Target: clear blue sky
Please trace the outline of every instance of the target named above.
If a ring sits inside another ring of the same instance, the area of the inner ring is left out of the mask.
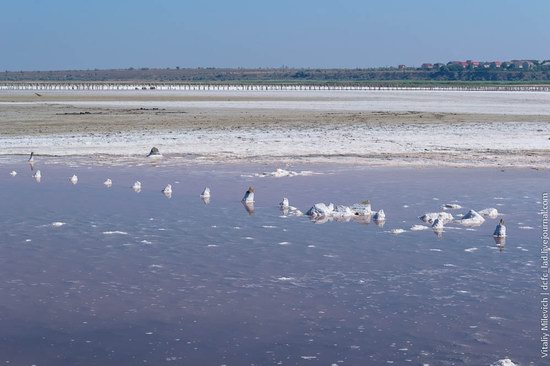
[[[117,0],[2,0],[0,4],[0,70],[38,70],[149,67],[277,67],[284,65],[299,67],[351,67],[392,66],[399,64],[418,65],[423,62],[444,62],[449,60],[472,59],[484,60],[521,58],[550,59],[550,0],[376,0]]]

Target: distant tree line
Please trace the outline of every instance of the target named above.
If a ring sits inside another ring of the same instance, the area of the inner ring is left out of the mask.
[[[508,67],[466,68],[455,65],[445,65],[435,68],[428,69],[416,68],[393,68],[345,69],[273,68],[242,69],[212,68],[167,68],[163,69],[145,68],[137,68],[102,70],[23,71],[10,71],[0,72],[0,82],[38,81],[59,82],[81,82],[85,81],[96,82],[130,82],[134,81],[157,82],[223,83],[240,82],[305,83],[367,83],[375,81],[393,81],[412,82],[416,81],[433,82],[522,82],[527,83],[534,82],[541,83],[550,82],[550,63],[534,65],[530,68],[518,68]]]

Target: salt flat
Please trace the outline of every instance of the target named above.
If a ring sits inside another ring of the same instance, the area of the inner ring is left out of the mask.
[[[550,94],[525,92],[389,91],[146,91],[44,91],[38,97],[32,91],[0,92],[0,154],[25,154],[32,150],[42,155],[101,155],[104,160],[143,154],[156,145],[169,159],[183,156],[202,161],[296,161],[324,161],[378,165],[508,166],[544,168],[550,160]]]

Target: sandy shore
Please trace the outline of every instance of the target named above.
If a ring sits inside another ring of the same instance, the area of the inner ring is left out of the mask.
[[[0,96],[0,155],[26,154],[31,150],[40,155],[90,155],[104,160],[143,155],[154,145],[166,155],[168,161],[181,161],[182,156],[194,161],[313,162],[335,162],[380,165],[504,166],[547,168],[550,158],[550,93],[378,91],[299,91],[271,92],[215,91],[179,92],[152,91],[118,92],[37,92],[13,92],[1,91]]]

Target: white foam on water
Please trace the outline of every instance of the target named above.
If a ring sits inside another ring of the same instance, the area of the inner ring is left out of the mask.
[[[464,249],[465,252],[471,252],[469,253],[477,251],[479,248],[475,247],[470,248]]]
[[[278,281],[291,281],[296,279],[293,277],[283,277],[285,276],[277,278]]]
[[[53,227],[60,227],[66,225],[66,223],[64,222],[52,222],[51,225]]]
[[[410,229],[410,231],[421,231],[431,229],[427,226],[421,225],[413,225]]]
[[[130,235],[126,232],[122,231],[104,231],[103,234],[106,235]]]

